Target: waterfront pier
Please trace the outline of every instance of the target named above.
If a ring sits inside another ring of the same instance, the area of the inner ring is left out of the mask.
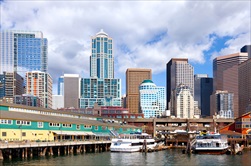
[[[73,141],[51,142],[22,142],[0,143],[0,160],[16,158],[26,158],[30,157],[31,158],[34,156],[52,156],[56,155],[58,156],[63,155],[76,154],[90,152],[99,152],[108,151],[111,144],[111,141],[107,140],[92,140],[88,141]]]

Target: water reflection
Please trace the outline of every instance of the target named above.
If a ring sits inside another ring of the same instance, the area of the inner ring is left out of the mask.
[[[113,153],[109,152],[97,153],[88,153],[84,154],[63,156],[49,157],[43,157],[30,159],[18,160],[7,160],[3,161],[0,165],[34,165],[38,166],[49,165],[58,165],[62,166],[66,165],[97,166],[118,166],[122,165],[135,166],[167,166],[171,165],[178,166],[182,165],[189,166],[214,166],[225,165],[229,166],[236,165],[251,165],[251,151],[246,151],[241,155],[203,155],[193,154],[189,155],[180,153],[182,151],[177,149],[175,150],[172,149],[163,151],[148,153],[147,154],[138,152],[136,153]]]

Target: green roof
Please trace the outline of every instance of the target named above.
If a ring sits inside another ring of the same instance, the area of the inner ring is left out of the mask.
[[[153,83],[153,81],[151,80],[145,80],[141,83]]]

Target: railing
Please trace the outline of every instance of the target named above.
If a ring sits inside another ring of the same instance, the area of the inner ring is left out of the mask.
[[[115,130],[110,130],[111,134],[116,137],[120,136],[119,135]]]

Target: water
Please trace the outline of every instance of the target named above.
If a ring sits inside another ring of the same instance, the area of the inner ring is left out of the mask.
[[[193,154],[189,155],[181,153],[181,150],[177,149],[170,149],[170,150],[148,153],[113,153],[109,152],[95,153],[88,153],[84,154],[63,156],[49,157],[43,157],[30,159],[18,160],[14,160],[0,162],[0,165],[26,165],[24,166],[33,165],[40,166],[49,165],[72,166],[76,165],[87,166],[121,166],[125,165],[132,166],[143,166],[141,165],[150,166],[169,166],[167,165],[188,166],[190,165],[195,166],[237,166],[241,165],[246,166],[251,166],[251,151],[244,151],[243,155],[203,155]]]

